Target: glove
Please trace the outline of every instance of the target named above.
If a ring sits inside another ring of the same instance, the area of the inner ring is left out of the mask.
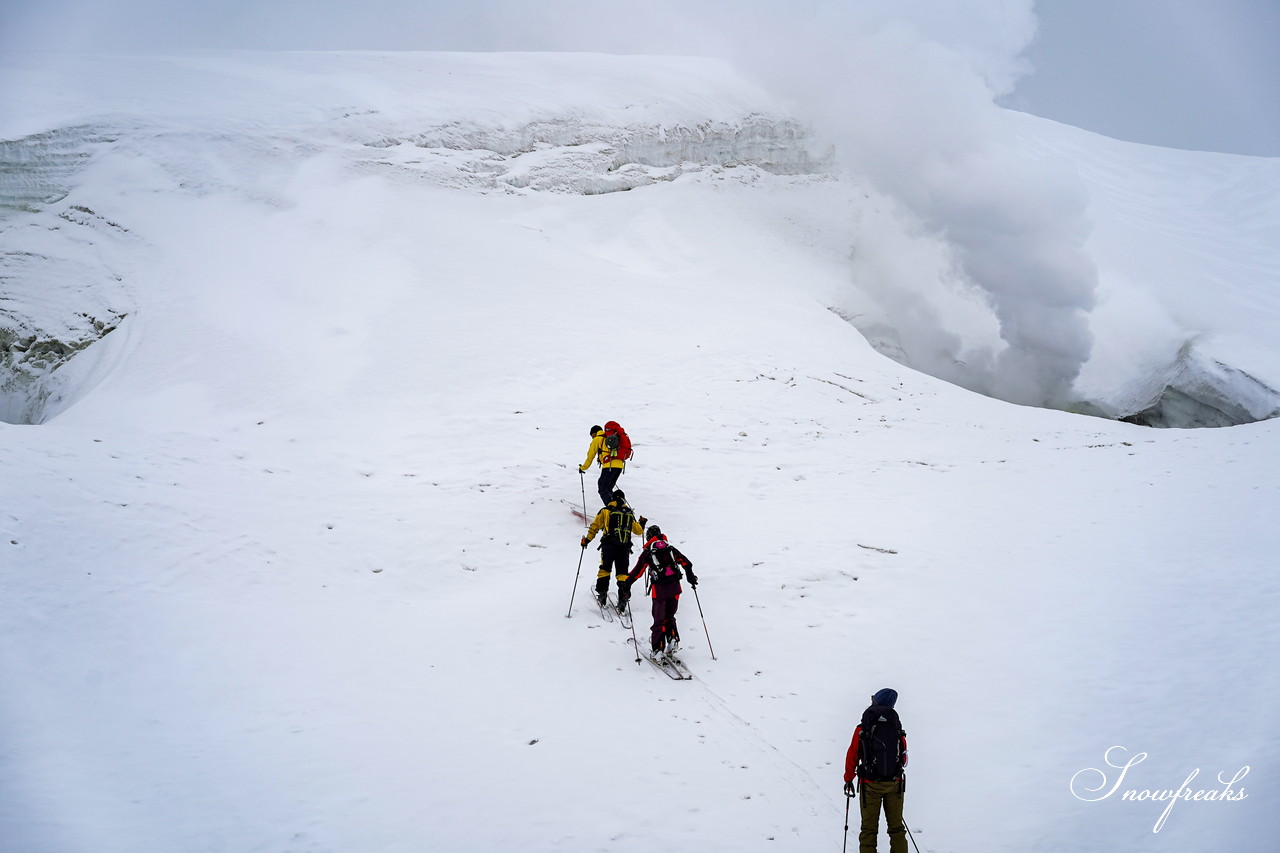
[[[647,518],[642,516],[638,518],[639,523],[642,528],[647,528]]]
[[[696,589],[698,585],[698,580],[696,576],[689,574],[689,580],[691,587]]]
[[[584,550],[587,546],[589,541],[587,537],[583,536],[581,539],[581,546]]]
[[[844,787],[844,792],[847,797],[853,797],[857,794],[855,782],[845,782]]]
[[[580,466],[578,470],[579,470],[580,474],[584,474],[586,470],[587,469]]]

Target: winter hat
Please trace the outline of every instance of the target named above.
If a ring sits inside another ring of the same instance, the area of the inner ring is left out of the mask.
[[[878,706],[893,708],[895,704],[898,694],[895,690],[888,688],[884,688],[875,693],[872,698],[872,704]]]
[[[621,504],[625,503],[625,494],[620,490],[615,490],[612,495],[612,500],[617,503]]]
[[[652,539],[664,536],[658,525],[651,525],[646,532],[647,538]]]
[[[593,437],[598,433],[602,431],[602,427],[598,425],[593,425],[590,429],[589,434]]]

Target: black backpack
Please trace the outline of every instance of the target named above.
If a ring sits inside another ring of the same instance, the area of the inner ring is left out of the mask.
[[[893,709],[885,706],[871,706],[863,713],[859,746],[858,777],[871,781],[887,781],[901,778],[903,769],[903,757],[902,742],[904,735],[897,712]]]
[[[650,551],[652,566],[650,573],[650,583],[657,585],[665,585],[680,581],[683,577],[680,567],[675,558],[674,549],[665,542],[659,541],[650,546]]]
[[[633,530],[634,516],[632,509],[624,504],[616,508],[609,508],[607,526],[602,541],[613,541],[623,544],[630,544]]]

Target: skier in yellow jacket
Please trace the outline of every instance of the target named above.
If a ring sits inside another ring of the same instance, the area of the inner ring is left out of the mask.
[[[632,535],[643,535],[646,519],[642,517],[637,520],[622,491],[618,490],[613,492],[607,505],[598,512],[581,541],[581,546],[585,549],[598,532],[603,532],[601,539],[601,562],[596,585],[597,600],[603,607],[607,598],[610,574],[616,572],[618,591],[618,610],[625,613],[629,602],[631,586],[638,574],[629,571],[630,554],[633,548]]]
[[[609,505],[619,477],[625,468],[625,460],[605,446],[605,431],[601,426],[595,425],[590,428],[592,439],[585,460],[579,467],[580,473],[585,473],[595,459],[600,464],[601,472],[598,482],[598,492],[603,505]]]

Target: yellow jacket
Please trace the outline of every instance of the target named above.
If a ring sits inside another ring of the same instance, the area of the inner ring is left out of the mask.
[[[591,465],[593,457],[597,459],[601,468],[625,468],[625,461],[616,457],[611,456],[610,451],[605,448],[604,443],[605,434],[602,430],[594,436],[588,450],[585,461],[580,466],[580,472],[585,472]]]
[[[603,507],[597,514],[588,529],[585,539],[588,543],[593,540],[597,532],[608,530],[608,524],[610,508],[618,509],[616,502],[612,502],[607,506]],[[642,536],[644,535],[644,529],[639,521],[633,514],[631,533]]]

